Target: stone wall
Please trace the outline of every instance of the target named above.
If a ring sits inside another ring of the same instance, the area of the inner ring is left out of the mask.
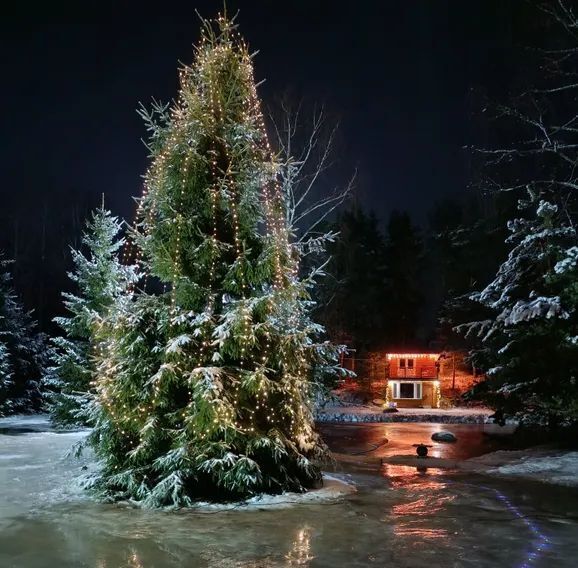
[[[317,422],[343,423],[429,423],[452,424],[480,424],[493,423],[493,419],[491,419],[487,413],[469,413],[461,415],[451,414],[444,414],[435,410],[412,414],[404,414],[402,409],[398,413],[368,412],[345,412],[337,410],[325,409],[321,409],[317,413],[315,418]]]

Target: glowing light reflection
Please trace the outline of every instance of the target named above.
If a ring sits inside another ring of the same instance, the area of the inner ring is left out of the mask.
[[[311,527],[305,526],[297,531],[296,537],[292,544],[291,550],[285,556],[288,566],[308,566],[311,560],[315,558],[311,553]]]
[[[515,568],[532,568],[552,547],[552,542],[537,523],[524,514],[503,492],[493,487],[458,481],[434,478],[444,474],[443,470],[428,469],[424,468],[421,472],[413,466],[403,466],[383,464],[383,473],[390,481],[392,488],[397,489],[402,488],[406,490],[411,500],[394,505],[391,510],[396,523],[393,529],[395,536],[416,539],[442,541],[452,537],[446,529],[432,526],[436,516],[460,494],[439,496],[450,485],[459,484],[492,493],[500,504],[516,519],[523,523],[530,533],[529,548],[525,553],[525,557]]]

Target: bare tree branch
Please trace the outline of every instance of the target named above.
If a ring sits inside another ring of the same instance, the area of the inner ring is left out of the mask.
[[[287,222],[295,245],[302,250],[321,250],[323,238],[329,242],[335,239],[336,235],[330,231],[319,234],[313,232],[323,223],[331,217],[350,196],[353,188],[355,176],[343,187],[334,188],[329,194],[321,190],[321,183],[325,175],[333,165],[331,161],[338,126],[327,129],[324,107],[314,109],[310,116],[305,120],[302,101],[293,110],[285,101],[281,101],[281,118],[275,118],[270,111],[269,116],[276,139],[274,143],[278,150],[278,160],[280,180],[285,201]],[[304,121],[306,126],[302,128]]]

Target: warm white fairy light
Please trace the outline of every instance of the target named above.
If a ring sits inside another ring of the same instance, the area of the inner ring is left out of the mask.
[[[307,359],[303,350],[298,354],[296,363],[285,363],[272,342],[268,319],[276,316],[275,302],[294,298],[295,293],[289,290],[291,280],[297,276],[298,266],[289,237],[274,154],[269,143],[255,86],[251,59],[244,43],[235,44],[230,40],[216,46],[204,37],[198,50],[195,71],[188,68],[181,70],[181,89],[178,103],[172,110],[173,133],[158,153],[147,175],[147,181],[137,208],[137,217],[141,222],[144,242],[151,238],[155,214],[156,200],[152,190],[163,187],[170,172],[167,165],[177,151],[184,154],[177,211],[175,215],[175,238],[171,255],[171,313],[175,322],[178,309],[178,282],[183,277],[184,228],[186,224],[187,183],[191,156],[188,144],[183,141],[187,126],[192,119],[187,115],[186,105],[201,102],[206,113],[204,117],[209,138],[213,140],[209,160],[211,181],[209,189],[211,225],[208,236],[211,252],[208,264],[208,314],[214,309],[215,295],[219,289],[217,285],[220,250],[218,227],[221,203],[228,205],[238,274],[238,309],[242,328],[239,346],[239,358],[243,371],[240,378],[232,383],[232,404],[225,401],[216,401],[210,426],[196,432],[201,440],[211,436],[214,429],[234,428],[240,432],[255,433],[260,418],[270,423],[287,418],[293,434],[306,432],[309,419],[303,411],[303,386],[308,368]],[[243,69],[242,81],[249,94],[249,101],[242,120],[256,129],[253,151],[269,164],[267,171],[262,171],[261,199],[266,237],[265,242],[271,249],[274,271],[272,289],[264,292],[267,296],[263,327],[258,331],[252,331],[253,318],[252,289],[246,267],[243,218],[240,193],[235,180],[236,173],[228,168],[220,171],[220,164],[231,164],[231,148],[222,135],[224,116],[219,88],[218,68],[232,57],[241,58]],[[133,413],[131,420],[143,424],[161,398],[163,389],[160,377],[154,384],[148,404],[141,403],[127,409],[111,400],[110,407]],[[211,347],[212,320],[202,324],[195,350],[187,349],[187,358],[194,352],[194,363],[198,368],[204,365]],[[239,409],[242,377],[255,373],[259,380],[252,409],[248,400]],[[188,400],[180,414],[184,420],[194,415],[193,389],[195,378],[189,378]],[[272,401],[275,388],[289,392],[283,404],[277,409]],[[208,91],[188,92],[198,88],[196,81],[208,75]],[[280,378],[271,380],[269,366],[279,369]],[[143,251],[141,245],[137,249],[137,264],[143,264]],[[260,354],[253,353],[254,332]],[[214,143],[215,138],[219,140],[218,153]],[[109,386],[113,387],[112,368]],[[291,317],[300,317],[296,309]]]

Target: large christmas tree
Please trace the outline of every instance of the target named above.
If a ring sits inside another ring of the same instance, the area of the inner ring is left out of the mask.
[[[95,485],[109,498],[137,500],[146,506],[189,505],[196,499],[237,499],[264,492],[301,491],[318,485],[322,479],[316,460],[323,455],[323,447],[313,427],[310,399],[311,378],[333,366],[331,347],[315,340],[322,329],[308,318],[310,280],[298,277],[298,251],[289,242],[285,205],[278,182],[279,168],[268,142],[254,80],[251,55],[230,21],[220,17],[217,22],[205,23],[193,66],[180,69],[181,86],[178,101],[171,109],[157,105],[152,113],[143,112],[151,132],[150,149],[152,162],[146,176],[146,189],[137,209],[136,256],[150,276],[149,285],[157,290],[156,294],[139,293],[121,298],[100,331],[102,353],[98,370],[96,424],[91,440],[104,465]]]

